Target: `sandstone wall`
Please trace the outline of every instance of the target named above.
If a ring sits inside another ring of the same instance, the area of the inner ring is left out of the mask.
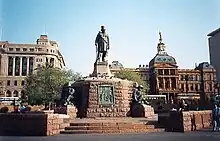
[[[54,113],[60,114],[64,114],[68,115],[70,119],[75,119],[77,115],[77,108],[76,110],[75,106],[67,105],[69,106],[61,107],[57,107],[54,109]]]
[[[211,127],[212,118],[212,114],[211,110],[206,110],[208,111],[197,111],[179,112],[171,112],[168,119],[166,124],[165,126],[168,132],[169,131],[175,131],[179,132],[194,131],[199,130],[203,128],[206,128]]]
[[[127,81],[119,79],[115,79],[109,80],[111,79],[104,80],[106,79],[100,79],[102,80],[86,81],[80,83],[83,85],[78,84],[81,88],[81,92],[79,95],[82,97],[80,105],[82,106],[78,107],[80,117],[91,117],[89,118],[96,117],[125,117],[130,115],[130,104],[132,96],[132,83],[129,81]],[[98,86],[103,84],[106,85],[113,85],[114,87],[114,93],[115,101],[114,105],[108,106],[103,106],[99,104],[98,90]],[[80,87],[76,88],[77,89]]]
[[[35,113],[27,113],[23,114],[15,113],[8,113],[4,114],[0,114],[0,135],[2,136],[6,135],[9,136],[13,135],[26,136],[44,136],[55,135],[60,133],[60,131],[63,131],[65,127],[69,126],[69,119],[63,115],[55,114]]]

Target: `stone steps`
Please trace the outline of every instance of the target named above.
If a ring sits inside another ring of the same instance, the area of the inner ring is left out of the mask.
[[[140,122],[141,123],[135,122],[99,122],[94,123],[94,122],[85,122],[83,123],[70,123],[70,126],[65,128],[65,130],[60,132],[62,134],[81,134],[106,133],[127,133],[146,132],[159,132],[164,130],[162,129],[156,129],[154,125],[144,123]]]
[[[138,129],[131,129],[117,130],[113,129],[115,130],[68,130],[62,131],[59,133],[64,134],[98,134],[113,133],[119,134],[122,133],[143,133],[148,132],[146,133],[153,132],[161,132],[165,130],[163,129],[140,129],[142,130]]]

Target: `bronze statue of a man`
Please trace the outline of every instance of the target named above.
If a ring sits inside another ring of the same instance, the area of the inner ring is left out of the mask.
[[[106,33],[106,30],[104,26],[101,26],[101,31],[99,31],[99,33],[97,35],[95,42],[96,50],[97,54],[96,63],[97,61],[99,62],[106,61],[106,56],[108,55],[109,45],[109,37]]]

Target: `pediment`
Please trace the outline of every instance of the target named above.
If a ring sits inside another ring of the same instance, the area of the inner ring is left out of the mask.
[[[178,68],[178,66],[173,64],[161,63],[157,64],[154,64],[154,67],[157,68]]]

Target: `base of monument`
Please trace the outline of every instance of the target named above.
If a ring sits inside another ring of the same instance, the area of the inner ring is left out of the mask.
[[[149,118],[154,116],[155,115],[154,112],[154,108],[149,105],[144,104],[140,103],[136,103],[132,105],[132,117],[145,117]]]
[[[95,62],[94,65],[94,70],[91,76],[94,77],[109,77],[113,76],[110,71],[108,62],[106,61],[104,62]]]
[[[98,134],[113,133],[117,133],[121,134],[125,133],[150,132],[158,132],[165,131],[161,128],[156,128],[155,125],[150,122],[148,122],[146,118],[119,118],[111,119],[107,118],[103,119],[91,119],[85,118],[87,119],[79,119],[71,122],[70,125],[70,126],[65,128],[65,131],[61,131],[61,134]]]

